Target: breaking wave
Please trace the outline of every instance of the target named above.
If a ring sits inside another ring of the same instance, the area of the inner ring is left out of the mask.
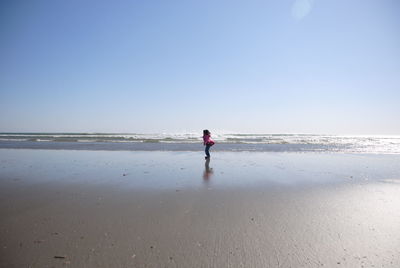
[[[213,133],[212,138],[226,150],[256,150],[267,151],[271,148],[279,148],[285,151],[323,151],[365,153],[400,153],[400,136],[379,136],[365,135],[361,136],[339,135],[299,134],[254,134],[232,133]],[[167,148],[165,144],[180,144],[181,148],[194,148],[191,145],[203,143],[201,133],[156,133],[152,134],[130,133],[0,133],[0,143],[50,143],[77,144],[102,143],[100,144],[110,143],[131,144],[131,149],[133,144],[154,144],[153,147],[160,143],[160,148]],[[121,144],[117,148],[123,148]]]

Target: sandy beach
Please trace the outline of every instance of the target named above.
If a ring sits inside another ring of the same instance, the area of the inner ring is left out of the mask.
[[[321,153],[228,152],[214,153],[208,164],[200,152],[144,152],[0,149],[0,267],[400,267],[400,155]]]

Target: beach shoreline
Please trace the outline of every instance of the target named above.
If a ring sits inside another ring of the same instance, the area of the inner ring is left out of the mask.
[[[208,164],[202,158],[202,154],[198,152],[36,150],[17,149],[0,149],[0,212],[2,216],[0,222],[0,267],[264,267],[371,267],[375,266],[396,267],[400,266],[400,234],[398,230],[400,223],[400,172],[397,167],[400,157],[396,155],[248,152],[216,152]]]

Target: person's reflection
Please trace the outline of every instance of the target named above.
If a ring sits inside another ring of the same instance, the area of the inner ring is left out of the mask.
[[[209,167],[210,159],[209,157],[205,162],[205,167],[203,175],[203,178],[205,182],[208,182],[211,177],[213,174],[213,168],[211,168]]]

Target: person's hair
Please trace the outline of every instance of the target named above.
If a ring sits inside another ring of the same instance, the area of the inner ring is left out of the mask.
[[[206,129],[207,130],[203,130],[203,135],[210,135],[210,131]]]

